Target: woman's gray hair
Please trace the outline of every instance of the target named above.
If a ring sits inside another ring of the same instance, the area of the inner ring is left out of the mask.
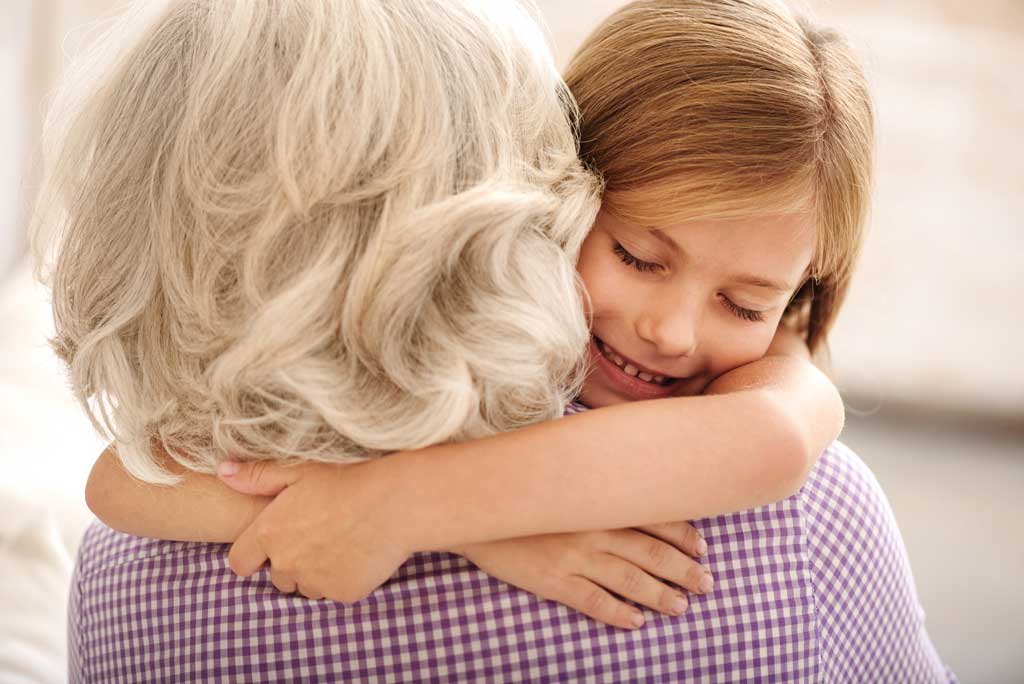
[[[350,462],[392,451],[482,436],[559,416],[581,382],[588,332],[574,260],[599,204],[600,183],[577,162],[572,102],[554,66],[534,8],[510,1],[434,0],[183,0],[154,11],[150,5],[114,25],[71,73],[47,122],[48,155],[32,234],[41,277],[52,285],[56,332],[52,344],[69,369],[71,385],[98,430],[113,439],[129,472],[158,484],[177,481],[152,454],[161,448],[188,468],[209,473],[226,456],[254,459],[289,458]]]

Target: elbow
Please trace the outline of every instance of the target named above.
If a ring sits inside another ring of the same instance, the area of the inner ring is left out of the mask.
[[[85,501],[88,508],[95,516],[102,519],[102,504],[103,498],[101,494],[102,471],[105,467],[104,460],[107,456],[109,449],[103,452],[94,464],[89,474],[85,489]]]
[[[792,420],[799,423],[792,428],[802,431],[806,454],[809,459],[808,469],[814,465],[822,452],[840,436],[845,424],[845,406],[838,389],[821,374],[821,385],[813,418],[809,419],[805,417],[799,420],[795,415]]]
[[[809,414],[810,420],[805,419],[804,429],[812,458],[816,460],[819,454],[840,436],[845,424],[845,406],[839,391],[832,381],[819,370],[814,368],[815,391]]]
[[[797,493],[804,484],[824,448],[805,426],[805,419],[794,415],[783,406],[775,404],[773,414],[773,420],[777,428],[777,433],[772,447],[767,449],[765,465],[764,482],[772,483],[777,487],[775,500],[781,500]]]
[[[806,441],[795,434],[787,451],[777,459],[778,469],[776,479],[781,488],[779,500],[783,499],[796,494],[806,482],[815,463],[820,453],[808,448]]]
[[[777,469],[775,480],[784,484],[784,497],[793,495],[803,486],[821,455],[839,436],[845,424],[845,407],[838,391],[833,384],[822,376],[822,380],[813,411],[803,412],[775,396],[772,401],[772,414],[778,428],[777,444],[780,450],[773,454],[772,461]]]
[[[120,465],[112,447],[108,447],[100,456],[90,471],[85,490],[85,499],[87,507],[101,522],[114,529],[120,529],[116,508],[111,505],[115,500],[112,495],[114,487],[112,482],[120,470]]]

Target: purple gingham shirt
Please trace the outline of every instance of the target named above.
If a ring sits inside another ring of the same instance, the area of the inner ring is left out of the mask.
[[[942,664],[926,632],[904,546],[887,500],[870,470],[846,447],[836,442],[824,453],[799,494],[772,505],[694,522],[708,542],[707,562],[717,582],[709,595],[691,595],[689,611],[675,618],[646,611],[647,623],[635,632],[608,627],[570,609],[493,579],[460,557],[445,553],[416,553],[382,588],[353,605],[280,594],[273,586],[266,568],[246,580],[235,576],[227,566],[228,545],[163,541],[129,536],[95,523],[85,533],[72,582],[69,615],[69,673],[71,682],[709,682],[955,682],[955,676]]]

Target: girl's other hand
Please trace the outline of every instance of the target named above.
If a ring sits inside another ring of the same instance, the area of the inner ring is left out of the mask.
[[[276,588],[286,593],[297,592],[311,598],[326,598],[347,603],[357,602],[385,582],[411,554],[402,534],[399,511],[385,480],[377,475],[372,462],[347,465],[308,462],[296,465],[259,462],[242,464],[223,462],[217,470],[221,480],[233,488],[244,493],[276,497],[234,543],[228,557],[229,566],[238,576],[249,577],[269,561],[271,579]]]
[[[689,602],[685,593],[662,582],[666,580],[692,592],[707,593],[714,586],[710,573],[695,559],[706,554],[707,545],[693,526],[686,522],[607,531],[552,534],[474,544],[451,550],[465,557],[486,573],[544,598],[557,601],[611,626],[633,629],[643,626],[644,618],[641,611],[611,593],[669,615],[679,615],[686,610]]]

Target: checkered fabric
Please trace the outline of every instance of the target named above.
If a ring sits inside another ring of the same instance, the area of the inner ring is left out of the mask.
[[[800,494],[769,506],[694,522],[709,543],[707,562],[717,580],[712,594],[691,596],[689,611],[677,618],[646,611],[647,624],[636,632],[604,626],[568,608],[493,579],[458,556],[444,553],[415,554],[380,590],[352,605],[280,594],[273,586],[266,568],[248,579],[237,578],[227,566],[228,545],[172,542],[127,536],[95,522],[84,535],[73,580],[69,616],[69,673],[71,682],[758,682],[954,682],[928,639],[903,544],[887,501],[870,471],[851,450],[836,442],[823,455]]]

